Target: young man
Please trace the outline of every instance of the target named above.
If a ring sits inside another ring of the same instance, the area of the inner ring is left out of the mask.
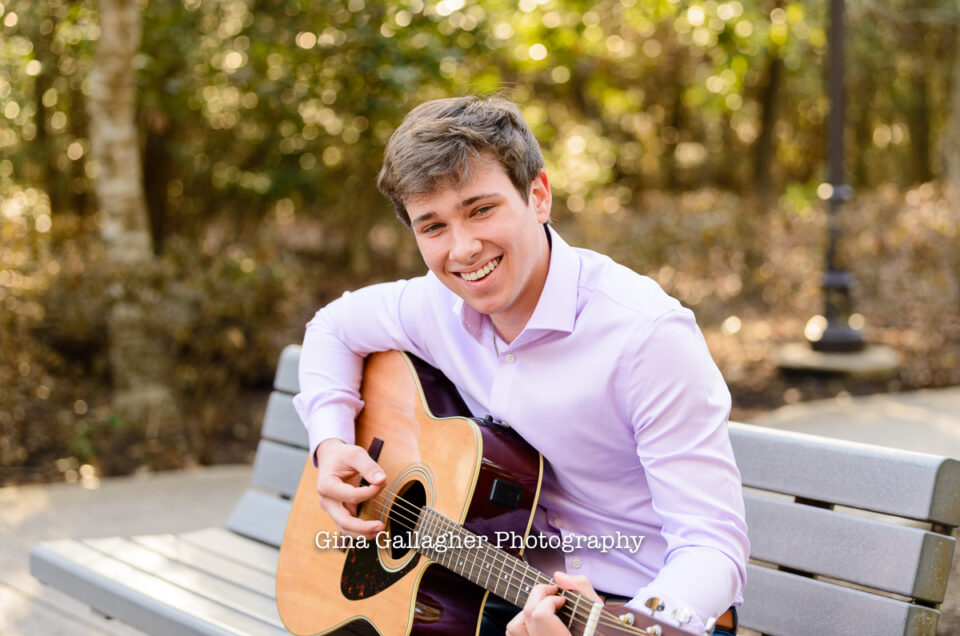
[[[372,537],[384,525],[354,517],[355,504],[373,497],[383,486],[384,474],[363,449],[354,445],[354,419],[363,405],[358,394],[364,357],[374,351],[407,350],[439,369],[454,383],[475,416],[491,415],[511,426],[545,457],[544,479],[534,529],[549,537],[629,535],[644,538],[638,550],[535,552],[528,555],[534,566],[557,575],[560,586],[624,597],[638,610],[652,597],[664,604],[657,617],[696,632],[741,601],[748,550],[740,480],[727,435],[730,396],[691,314],[653,282],[596,253],[570,247],[549,226],[551,192],[539,147],[515,105],[500,98],[465,97],[428,102],[412,110],[389,141],[378,185],[413,234],[430,273],[417,279],[376,285],[347,294],[322,309],[308,325],[301,356],[300,387],[294,403],[307,428],[317,467],[320,503],[344,533]],[[542,587],[510,622],[508,634],[547,633],[564,629],[553,614],[561,602],[554,588]],[[360,475],[372,485],[354,487]],[[496,617],[485,615],[484,632]]]

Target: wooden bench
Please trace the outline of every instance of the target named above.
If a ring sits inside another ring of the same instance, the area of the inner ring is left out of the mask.
[[[950,569],[954,543],[951,533],[960,521],[960,462],[952,459],[731,423],[731,439],[743,475],[752,555],[740,625],[761,632],[780,635],[845,634],[897,635],[934,634]],[[31,553],[31,571],[38,579],[82,600],[100,612],[154,634],[286,634],[275,607],[274,574],[290,501],[307,455],[305,432],[291,404],[297,389],[298,347],[290,346],[281,356],[252,473],[252,483],[222,528],[200,529],[180,535],[121,537],[82,541],[62,540],[38,544]]]

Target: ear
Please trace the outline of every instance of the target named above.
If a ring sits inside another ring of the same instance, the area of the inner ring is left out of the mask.
[[[542,224],[547,222],[550,217],[552,202],[552,195],[547,174],[542,168],[531,184],[530,201],[534,208],[538,222]]]

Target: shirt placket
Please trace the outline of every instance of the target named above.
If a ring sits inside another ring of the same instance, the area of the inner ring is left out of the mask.
[[[497,356],[497,366],[493,381],[491,392],[491,410],[493,415],[505,424],[510,425],[511,414],[510,407],[512,402],[515,383],[521,356],[514,347],[505,343],[493,334],[494,351]]]

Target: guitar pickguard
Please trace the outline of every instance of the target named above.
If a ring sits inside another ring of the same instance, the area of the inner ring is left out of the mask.
[[[383,591],[398,581],[415,568],[421,559],[421,555],[417,554],[402,568],[396,571],[388,571],[381,566],[378,553],[379,549],[376,542],[368,542],[365,548],[352,547],[348,550],[341,578],[341,591],[345,598],[352,600],[358,600],[371,597]]]

